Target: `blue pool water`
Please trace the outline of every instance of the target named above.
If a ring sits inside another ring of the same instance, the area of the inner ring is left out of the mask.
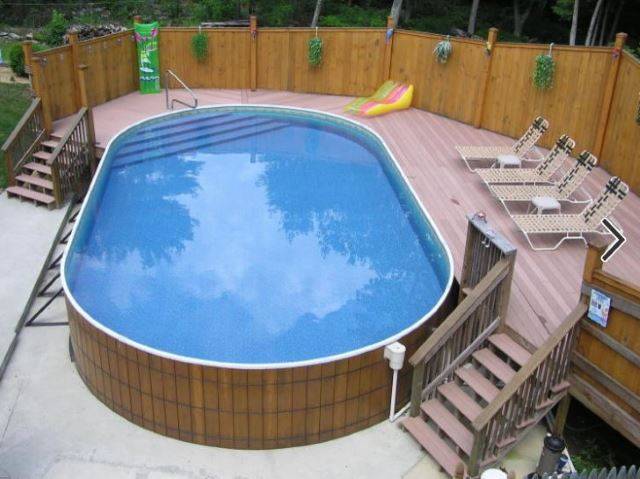
[[[64,275],[70,297],[100,326],[144,347],[205,362],[260,364],[303,362],[342,355],[378,344],[412,328],[440,301],[450,284],[451,266],[447,251],[405,184],[383,144],[373,134],[353,124],[324,115],[292,110],[232,107],[196,110],[160,117],[131,128],[111,143],[86,204],[65,260]]]

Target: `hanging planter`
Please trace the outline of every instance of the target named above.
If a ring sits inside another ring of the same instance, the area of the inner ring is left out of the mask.
[[[316,28],[316,32],[315,37],[309,40],[308,45],[308,58],[309,64],[313,67],[317,67],[321,64],[322,60],[323,50],[323,44],[322,40],[318,35],[318,28]]]
[[[548,54],[541,54],[536,57],[535,62],[535,67],[533,72],[532,79],[534,86],[540,90],[548,90],[553,86],[553,82],[555,70],[555,62],[552,57],[552,53],[553,43],[550,45]]]
[[[199,62],[205,61],[208,55],[208,36],[199,29],[199,32],[192,37],[191,42],[191,47],[192,53],[195,59]]]
[[[438,63],[445,64],[448,60],[448,59],[452,52],[452,45],[450,41],[450,37],[448,34],[445,39],[437,43],[436,47],[434,48],[433,53]]]

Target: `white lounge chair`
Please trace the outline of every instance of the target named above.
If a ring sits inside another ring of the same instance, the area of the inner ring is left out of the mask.
[[[558,209],[560,208],[560,203],[564,201],[574,203],[588,203],[592,201],[591,197],[585,190],[581,199],[576,198],[575,194],[582,184],[587,175],[593,170],[597,163],[597,158],[587,151],[583,151],[578,157],[573,167],[557,182],[551,185],[518,185],[488,184],[490,191],[503,205],[507,211],[509,211],[507,203],[514,202],[532,202],[537,203],[535,200],[539,198],[548,198],[553,202],[557,203]]]
[[[488,167],[499,166],[521,166],[522,160],[536,161],[540,161],[544,158],[535,145],[541,136],[547,131],[549,124],[547,120],[538,116],[519,140],[511,146],[455,146],[456,149],[470,171],[476,171],[470,166],[470,161],[485,161],[490,160],[491,164]]]
[[[587,245],[585,234],[595,233],[602,234],[608,234],[607,230],[603,229],[601,222],[610,215],[627,194],[629,187],[617,177],[612,177],[598,197],[579,214],[544,214],[510,215],[518,227],[523,233],[533,250],[556,250],[566,239],[580,239]],[[534,245],[530,235],[562,235],[561,239],[553,246],[542,247]]]
[[[546,156],[542,162],[535,168],[502,168],[476,169],[475,171],[486,184],[539,184],[552,183],[552,176],[560,167],[569,155],[575,146],[575,142],[565,134],[557,140],[555,145]]]

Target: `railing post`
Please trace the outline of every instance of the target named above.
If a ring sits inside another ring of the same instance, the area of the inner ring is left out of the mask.
[[[7,177],[7,182],[8,186],[15,186],[16,183],[14,170],[12,154],[10,148],[4,152],[4,159],[6,167]]]
[[[600,116],[596,133],[596,140],[592,152],[597,157],[601,156],[605,136],[608,124],[613,97],[617,80],[622,53],[627,37],[627,33],[618,33],[616,37],[607,79],[604,92]]]
[[[482,459],[481,455],[484,447],[485,441],[485,437],[482,431],[474,431],[474,435],[473,444],[472,450],[469,456],[468,471],[469,477],[474,477],[478,476],[480,467],[480,463]]]
[[[391,71],[392,56],[393,44],[395,34],[396,33],[392,32],[389,37],[389,31],[395,28],[394,20],[392,16],[387,16],[387,24],[385,34],[385,47],[383,60],[383,64],[382,79],[386,81],[390,79]]]
[[[411,396],[410,415],[412,417],[419,416],[422,399],[422,392],[424,384],[425,362],[421,361],[416,365],[414,367],[413,372]]]
[[[45,59],[38,57],[32,57],[32,66],[33,80],[36,86],[34,88],[41,100],[42,107],[43,125],[44,129],[48,133],[52,132],[53,123],[50,98],[44,74],[44,64],[47,63]]]
[[[79,66],[80,57],[78,41],[78,32],[74,29],[67,31],[68,42],[71,48],[72,66],[73,72],[72,76],[75,84],[74,93],[75,91],[75,98],[76,110],[82,106],[82,100],[80,91]]]
[[[589,240],[588,246],[583,272],[583,281],[591,284],[593,277],[593,273],[597,270],[601,270],[603,266],[601,258],[602,255],[607,246],[605,242],[602,238],[594,238]]]
[[[53,187],[53,191],[56,204],[56,207],[60,207],[63,201],[60,180],[59,164],[56,158],[51,165],[51,171]]]
[[[478,101],[475,113],[473,125],[477,128],[481,128],[485,100],[491,73],[491,69],[494,52],[494,47],[497,41],[499,29],[492,27],[489,31],[485,49],[487,57],[485,62],[483,76],[479,84]]]
[[[500,324],[499,329],[502,329],[506,323],[512,283],[516,260],[516,249],[511,254],[505,255],[505,259],[507,259],[509,263],[509,271],[499,286],[500,290],[499,307],[498,312],[500,316]]]
[[[77,76],[79,84],[80,100],[81,106],[87,108],[87,140],[89,144],[90,165],[92,177],[96,169],[95,154],[95,132],[93,115],[88,96],[86,84],[86,75],[88,66],[83,64],[78,66]]]
[[[250,87],[251,91],[255,91],[257,88],[257,36],[258,32],[257,27],[257,18],[255,15],[251,15],[249,28],[250,32]]]

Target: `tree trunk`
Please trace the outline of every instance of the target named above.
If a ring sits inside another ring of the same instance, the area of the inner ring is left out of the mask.
[[[595,35],[595,29],[597,18],[599,17],[599,13],[602,6],[603,0],[598,0],[594,8],[591,18],[585,41],[585,46],[588,46],[592,44],[592,40]]]
[[[620,0],[618,4],[614,18],[611,27],[607,36],[607,42],[613,42],[615,38],[616,31],[618,27],[619,22],[625,1],[626,0]]]
[[[311,24],[311,28],[313,28],[317,27],[323,3],[323,0],[317,0],[313,17]]]
[[[536,0],[530,0],[525,11],[520,13],[520,7],[519,0],[513,0],[514,12],[514,36],[521,37],[523,32],[523,28],[526,21],[530,14],[534,4],[536,3]]]
[[[403,0],[394,0],[391,9],[390,16],[392,17],[394,26],[398,26],[398,23],[400,14],[402,7]]]
[[[570,38],[569,42],[572,47],[576,44],[577,31],[578,27],[579,7],[579,0],[574,0],[574,4],[572,20],[570,35]]]
[[[606,29],[607,21],[608,21],[611,8],[611,1],[607,1],[604,10],[604,12],[599,30],[598,38],[597,43],[600,46],[604,44],[604,38]]]
[[[413,1],[415,0],[405,0],[404,5],[404,9],[403,9],[401,17],[404,24],[405,24],[410,21],[413,11]]]
[[[471,35],[475,34],[476,23],[479,4],[479,0],[473,0],[472,3],[469,19],[467,32]]]

